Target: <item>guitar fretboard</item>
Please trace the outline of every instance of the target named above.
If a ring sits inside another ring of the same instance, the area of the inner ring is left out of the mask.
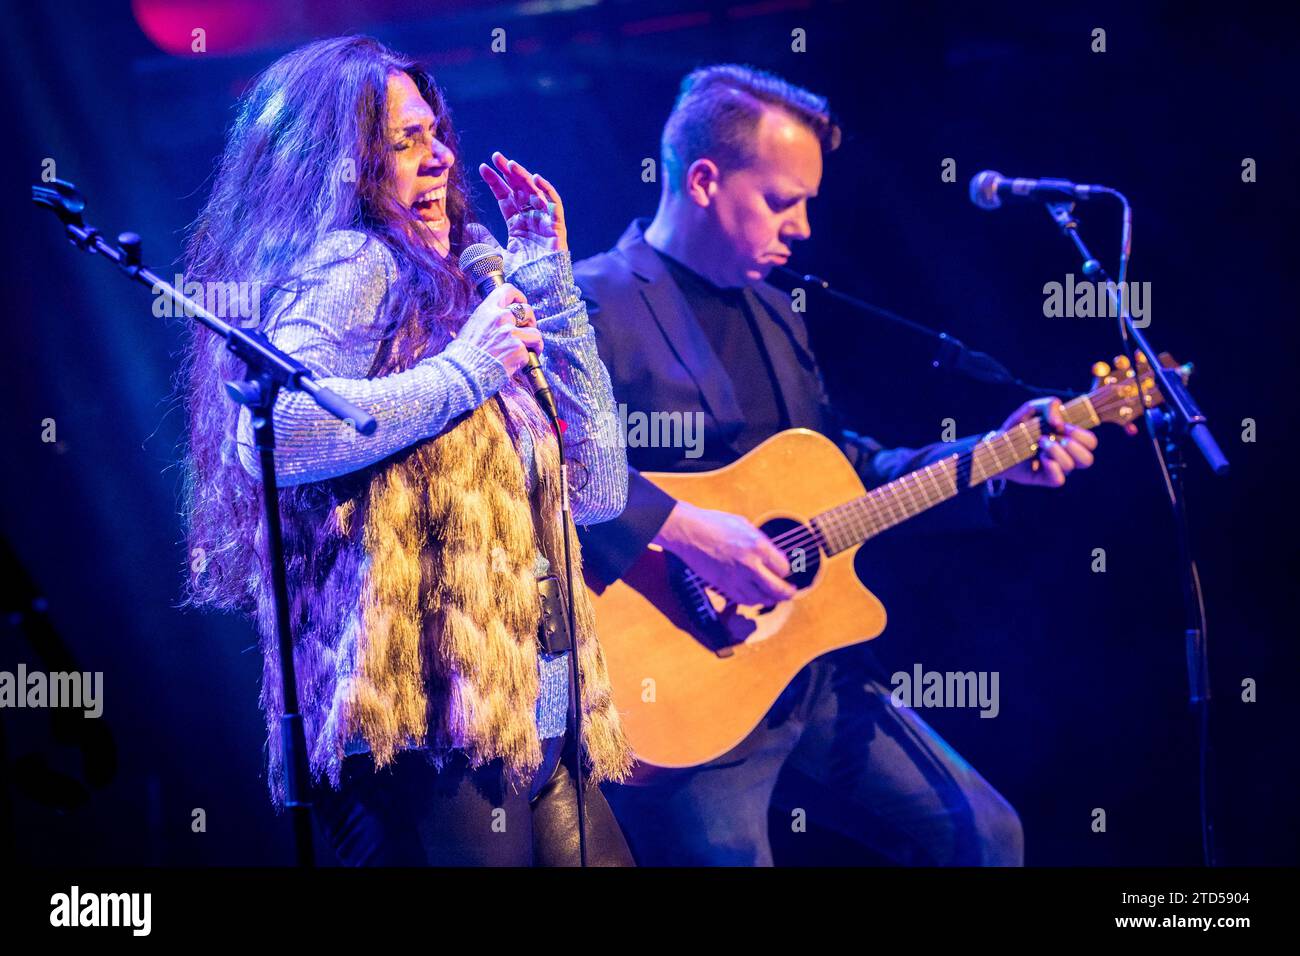
[[[829,555],[856,545],[958,494],[961,455],[953,454],[874,489],[863,496],[816,515],[812,522]],[[1032,419],[977,443],[970,455],[968,487],[973,487],[1038,454],[1041,435],[1039,419]],[[1062,405],[1062,414],[1066,421],[1075,426],[1096,427],[1100,420],[1088,396],[1084,395]]]

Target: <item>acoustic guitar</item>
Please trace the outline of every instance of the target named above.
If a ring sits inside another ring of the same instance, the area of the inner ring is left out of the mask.
[[[876,638],[886,626],[885,608],[854,574],[854,555],[863,542],[957,495],[959,486],[973,487],[1038,454],[1042,423],[1033,419],[980,441],[971,453],[946,457],[868,492],[841,450],[822,434],[800,428],[779,432],[724,468],[698,473],[642,473],[646,478],[678,500],[743,516],[763,531],[787,555],[792,571],[786,579],[798,588],[797,595],[770,608],[732,603],[676,557],[653,544],[618,581],[607,583],[586,572],[615,701],[639,764],[636,780],[650,779],[657,768],[691,768],[728,752],[751,732],[796,674],[812,660],[828,652]],[[1123,355],[1111,366],[1097,362],[1093,391],[1062,404],[1064,419],[1073,425],[1092,428],[1103,422],[1125,424],[1163,401],[1146,358],[1139,351],[1134,369]],[[1166,352],[1159,360],[1186,378],[1191,366],[1178,367]]]

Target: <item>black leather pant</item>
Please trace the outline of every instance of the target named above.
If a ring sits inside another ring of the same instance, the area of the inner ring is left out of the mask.
[[[461,755],[437,770],[422,751],[402,751],[391,765],[376,772],[369,753],[346,757],[338,792],[324,785],[313,789],[314,816],[342,865],[357,866],[578,866],[579,860],[574,748],[566,735],[543,742],[544,760],[527,791],[509,786],[499,759],[472,771]],[[622,833],[599,788],[589,783],[585,788],[588,862],[592,866],[633,866],[633,860]]]

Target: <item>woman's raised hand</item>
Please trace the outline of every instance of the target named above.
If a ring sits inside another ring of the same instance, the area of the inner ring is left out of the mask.
[[[509,234],[506,250],[512,261],[508,263],[507,273],[519,265],[555,251],[568,250],[567,232],[562,201],[555,187],[542,176],[531,173],[519,163],[508,159],[500,151],[492,153],[492,165],[480,164],[478,171],[496,199]]]

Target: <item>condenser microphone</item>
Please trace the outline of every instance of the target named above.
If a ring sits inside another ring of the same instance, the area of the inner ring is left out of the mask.
[[[976,174],[970,181],[969,193],[971,201],[980,208],[990,210],[1000,208],[1003,199],[1037,199],[1046,200],[1065,197],[1086,200],[1096,193],[1110,191],[1104,186],[1077,184],[1067,180],[1055,179],[1008,178],[995,171],[986,170]]]

